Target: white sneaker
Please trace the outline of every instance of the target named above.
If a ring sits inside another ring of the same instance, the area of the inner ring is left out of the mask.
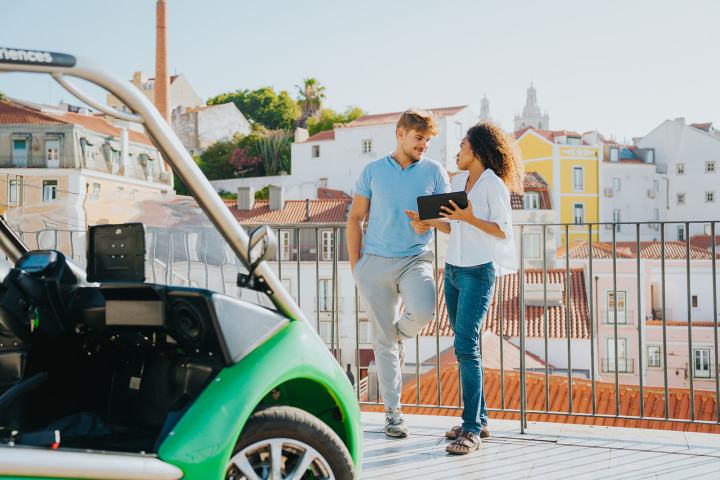
[[[399,438],[406,438],[408,435],[408,430],[402,415],[400,409],[391,409],[386,412],[384,432],[389,436]]]

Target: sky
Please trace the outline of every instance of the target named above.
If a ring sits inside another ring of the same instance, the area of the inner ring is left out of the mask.
[[[688,122],[720,121],[720,62],[716,61],[720,38],[720,2],[713,0],[670,1],[666,0],[585,1],[394,0],[332,1],[168,0],[169,71],[184,74],[203,100],[228,91],[266,86],[287,90],[294,96],[303,78],[314,77],[326,86],[327,106],[341,110],[355,104],[370,113],[392,112],[415,106],[423,108],[468,105],[479,114],[482,95],[489,97],[491,114],[505,129],[512,129],[514,115],[521,112],[529,84],[536,86],[539,106],[550,114],[550,129],[598,130],[619,140],[645,135],[664,120],[684,116]],[[154,75],[155,0],[100,1],[96,0],[5,0],[1,9],[0,46],[60,51],[92,59],[122,78],[130,78],[136,69]],[[0,91],[11,97],[46,103],[72,100],[50,78],[18,74],[1,74]]]

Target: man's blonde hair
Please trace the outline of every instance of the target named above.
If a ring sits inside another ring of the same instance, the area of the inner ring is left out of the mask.
[[[407,132],[411,130],[414,130],[420,133],[427,134],[434,136],[438,134],[438,127],[433,114],[429,111],[412,108],[403,112],[396,126],[396,130],[402,128]]]

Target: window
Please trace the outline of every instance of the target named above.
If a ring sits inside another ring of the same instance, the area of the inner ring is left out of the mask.
[[[524,194],[523,201],[523,205],[525,210],[534,209],[539,209],[539,194],[536,192],[528,192]]]
[[[661,367],[661,347],[657,345],[648,345],[647,348],[647,366],[650,368],[657,368]]]
[[[685,167],[684,163],[678,163],[676,166],[676,174],[679,175],[684,175],[685,173]]]
[[[329,230],[321,231],[321,260],[328,261],[333,259],[333,232]]]
[[[320,146],[318,145],[313,145],[312,148],[311,153],[311,157],[314,158],[319,158],[320,154]]]
[[[330,279],[319,279],[319,312],[328,312],[332,311],[332,284]]]
[[[626,291],[617,291],[617,324],[627,324],[626,315]],[[615,321],[615,312],[614,291],[607,291],[607,323],[612,325]]]
[[[538,258],[541,256],[540,241],[540,233],[525,233],[523,237],[523,251],[525,258]]]
[[[578,137],[567,137],[566,142],[567,145],[581,145],[581,139]]]
[[[677,228],[677,237],[678,241],[685,241],[685,226],[683,225],[679,225]]]
[[[280,230],[280,246],[281,260],[291,260],[290,239],[291,230]]]
[[[710,348],[700,348],[698,349],[694,349],[694,376],[698,378],[710,378]]]
[[[621,178],[619,177],[614,177],[613,180],[613,190],[617,192],[619,192],[621,189]]]
[[[714,191],[707,191],[709,192],[705,192],[705,202],[708,203],[714,203]]]
[[[677,205],[684,205],[685,203],[685,193],[677,193],[676,195]]]
[[[619,158],[619,150],[616,148],[610,148],[610,161],[613,162],[618,162]]]
[[[48,202],[53,201],[57,199],[58,191],[58,185],[57,180],[43,180],[43,197],[42,202]]]
[[[715,161],[706,161],[705,164],[705,173],[715,173]]]
[[[154,163],[154,159],[148,158],[147,159],[147,177],[148,181],[153,181],[154,177],[155,170]]]
[[[653,181],[653,187],[655,191],[655,192],[659,192],[659,180],[655,179]]]
[[[91,197],[94,200],[99,200],[101,195],[101,185],[98,183],[93,183],[93,187]]]
[[[123,199],[124,190],[124,187],[119,186],[116,191],[118,201]]]
[[[576,224],[580,224],[584,223],[584,205],[580,203],[574,205],[574,223]]]
[[[12,158],[14,167],[26,167],[28,158],[27,144],[27,140],[23,139],[13,139],[12,142]]]
[[[370,139],[366,139],[362,141],[362,151],[364,154],[373,152],[372,151],[372,140]]]
[[[18,201],[18,179],[10,179],[8,183],[8,203],[11,205],[15,205]]]
[[[622,338],[617,338],[617,372],[628,372],[628,364],[626,354],[626,339]],[[607,372],[615,372],[615,338],[607,338]]]
[[[320,179],[319,177],[318,187],[321,188],[327,188],[328,180],[328,178],[326,177],[321,177]]]
[[[614,209],[613,212],[613,223],[615,223],[615,229],[616,233],[621,231],[621,226],[618,222],[622,221],[621,220],[621,211],[618,209]]]
[[[46,160],[46,164],[48,168],[58,168],[59,166],[60,145],[60,141],[55,139],[56,140],[46,140],[45,143]]]
[[[692,295],[691,298],[691,302],[692,308],[698,308],[698,295]]]
[[[584,189],[583,167],[573,167],[573,191],[583,191]]]

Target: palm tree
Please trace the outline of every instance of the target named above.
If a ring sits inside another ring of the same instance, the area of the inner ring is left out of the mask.
[[[278,175],[282,173],[286,174],[290,173],[290,146],[292,142],[293,136],[292,132],[288,130],[274,130],[266,133],[261,139],[258,145],[258,153],[265,169],[266,175]]]
[[[316,78],[305,78],[302,86],[296,85],[298,92],[298,103],[301,109],[301,116],[298,121],[298,126],[305,128],[308,119],[317,115],[322,106],[322,102],[325,98],[325,87],[320,84]]]

